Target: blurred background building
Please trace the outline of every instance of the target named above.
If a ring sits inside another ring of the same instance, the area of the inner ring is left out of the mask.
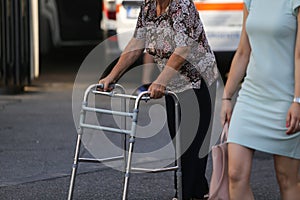
[[[77,0],[0,0],[0,19],[1,23],[0,30],[1,37],[0,42],[0,93],[12,94],[21,92],[25,86],[30,84],[32,80],[38,77],[40,73],[40,57],[46,56],[59,47],[97,45],[103,38],[100,26],[102,16],[102,0],[89,0],[87,1]]]

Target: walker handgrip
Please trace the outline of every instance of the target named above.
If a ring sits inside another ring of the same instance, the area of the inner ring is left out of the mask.
[[[98,89],[103,89],[104,88],[104,84],[97,84],[96,87],[96,89],[100,88]],[[115,89],[115,84],[109,84],[109,88]]]

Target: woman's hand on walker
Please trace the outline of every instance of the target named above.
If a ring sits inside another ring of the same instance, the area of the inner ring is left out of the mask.
[[[98,90],[103,91],[110,91],[114,88],[108,86],[113,83],[114,83],[114,80],[108,76],[98,81],[98,84],[102,84],[103,86],[103,88],[98,88]]]
[[[166,86],[153,82],[149,87],[148,90],[149,93],[151,98],[156,99],[160,98],[164,96],[166,91]]]

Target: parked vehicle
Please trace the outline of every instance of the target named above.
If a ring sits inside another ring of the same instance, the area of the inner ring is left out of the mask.
[[[40,46],[40,50],[42,54],[48,53],[52,47],[64,46],[87,45],[96,44],[103,39],[101,28],[99,24],[102,18],[102,1],[98,0],[90,0],[86,1],[80,0],[39,0],[39,18]]]
[[[195,5],[200,15],[202,22],[203,22],[208,39],[211,46],[216,55],[219,69],[224,79],[225,79],[226,74],[229,70],[230,63],[239,41],[242,26],[243,4],[243,0],[194,0]],[[102,8],[103,17],[101,22],[101,26],[105,33],[109,36],[117,33],[118,41],[117,47],[121,50],[125,47],[131,36],[135,27],[141,4],[142,4],[143,0],[103,0],[103,10]]]

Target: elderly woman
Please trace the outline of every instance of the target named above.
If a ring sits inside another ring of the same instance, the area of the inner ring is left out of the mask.
[[[199,158],[199,151],[207,132],[209,126],[211,115],[211,100],[207,86],[213,83],[216,79],[218,75],[214,54],[212,52],[208,43],[199,14],[191,0],[145,0],[141,8],[133,38],[131,39],[114,67],[108,75],[98,82],[104,85],[103,91],[109,90],[109,84],[115,83],[143,52],[145,48],[148,53],[153,56],[155,62],[161,71],[157,78],[150,86],[148,90],[151,98],[161,98],[165,93],[166,89],[176,92],[179,98],[181,110],[181,119],[180,124],[181,140],[183,153],[181,157],[182,163],[183,199],[203,199],[208,192],[208,184],[205,175],[207,160],[207,155],[203,158]],[[171,97],[166,97],[166,102],[168,122],[171,137],[176,136],[175,129],[174,103]]]

